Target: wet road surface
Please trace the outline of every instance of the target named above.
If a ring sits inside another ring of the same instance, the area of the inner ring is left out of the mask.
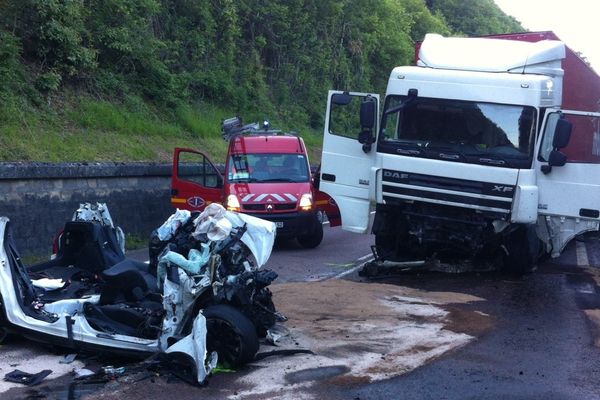
[[[469,340],[412,368],[399,369],[388,378],[376,377],[378,361],[368,368],[357,369],[357,364],[365,358],[344,358],[313,343],[320,353],[313,358],[305,356],[272,357],[238,372],[212,376],[207,386],[199,388],[177,381],[172,382],[161,376],[137,382],[114,382],[102,388],[92,387],[69,388],[67,379],[41,384],[34,393],[27,389],[13,389],[0,395],[2,399],[42,398],[139,399],[153,398],[204,399],[405,399],[600,399],[600,344],[598,327],[593,321],[600,322],[600,241],[596,235],[583,242],[573,242],[560,258],[546,261],[533,273],[522,278],[512,278],[497,273],[452,275],[439,273],[413,273],[371,280],[360,279],[355,270],[367,257],[372,237],[349,234],[338,229],[325,229],[325,242],[316,250],[304,250],[292,242],[279,243],[268,265],[280,274],[279,282],[294,286],[294,282],[309,281],[296,297],[281,299],[289,302],[305,302],[322,314],[313,324],[324,328],[337,323],[335,315],[343,313],[339,306],[332,306],[337,295],[327,298],[328,304],[311,303],[310,286],[338,280],[349,283],[328,287],[351,292],[344,300],[346,304],[385,289],[407,304],[435,305],[432,315],[441,315],[445,325],[438,333],[446,331],[458,332]],[[341,325],[314,337],[344,344],[347,354],[365,355],[365,343],[354,342],[348,326]],[[415,327],[432,326],[430,314],[414,315],[414,309],[408,320]],[[444,292],[468,297],[465,301],[444,300]],[[384,348],[381,353],[382,370],[389,367]],[[367,327],[364,318],[353,322],[375,332],[375,326]],[[276,306],[279,298],[292,290],[279,292],[274,288]],[[424,345],[412,346],[409,352],[419,353]],[[292,330],[303,328],[301,321],[288,327]],[[312,316],[308,314],[304,328],[309,330]],[[396,342],[410,341],[401,334]],[[292,304],[281,304],[282,308],[294,309]],[[16,345],[26,347],[28,342],[20,341]],[[319,286],[317,290],[327,290],[328,286]],[[401,294],[394,294],[395,287]],[[303,308],[298,304],[297,313]]]

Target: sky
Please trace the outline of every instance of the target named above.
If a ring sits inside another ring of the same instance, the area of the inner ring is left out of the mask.
[[[507,14],[514,17],[527,29],[531,31],[543,31],[552,30],[570,48],[583,54],[591,64],[596,72],[600,72],[600,22],[600,1],[594,0],[494,0],[497,5]]]

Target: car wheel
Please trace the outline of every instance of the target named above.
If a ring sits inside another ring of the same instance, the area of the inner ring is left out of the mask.
[[[322,242],[323,236],[323,224],[317,220],[315,224],[315,228],[311,234],[298,236],[297,239],[301,246],[305,248],[316,248]]]
[[[228,305],[221,304],[210,306],[203,310],[203,314],[206,319],[207,331],[207,352],[217,351],[219,361],[229,367],[238,367],[252,361],[259,347],[258,339],[255,326],[242,312]]]

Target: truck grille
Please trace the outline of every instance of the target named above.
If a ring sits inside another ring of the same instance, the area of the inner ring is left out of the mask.
[[[515,186],[509,185],[450,178],[397,171],[384,169],[382,179],[382,192],[384,200],[393,202],[398,199],[428,202],[472,208],[486,209],[508,213],[511,209]]]

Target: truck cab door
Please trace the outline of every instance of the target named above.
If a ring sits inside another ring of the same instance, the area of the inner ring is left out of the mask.
[[[334,91],[330,91],[328,97],[324,133],[324,139],[321,166],[320,189],[334,199],[341,213],[341,220],[343,229],[359,233],[367,233],[370,221],[371,203],[375,203],[376,165],[376,155],[375,146],[378,129],[379,103],[379,96],[375,94]],[[365,119],[372,119],[372,126],[366,126]],[[368,102],[368,108],[362,104]]]
[[[174,149],[171,194],[171,202],[174,207],[194,211],[201,211],[209,204],[215,202],[222,203],[224,195],[223,189],[224,185],[223,177],[216,167],[204,153],[191,149],[179,148]]]
[[[534,163],[539,194],[538,213],[539,217],[538,233],[551,247],[552,256],[558,256],[568,242],[576,235],[583,232],[598,229],[600,220],[600,113],[583,112],[563,110],[549,110],[544,119],[541,142]],[[566,143],[560,143],[559,134],[556,128],[561,119],[569,124],[572,132]]]

